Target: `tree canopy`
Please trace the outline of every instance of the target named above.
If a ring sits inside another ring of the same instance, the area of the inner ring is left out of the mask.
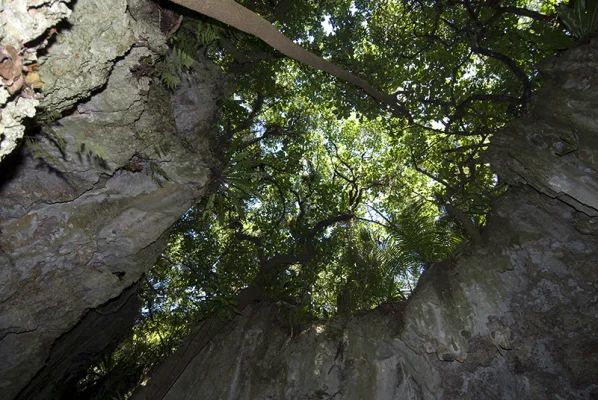
[[[213,150],[222,163],[213,169],[212,194],[187,212],[172,230],[169,246],[146,277],[142,292],[145,302],[134,336],[92,369],[101,380],[90,375],[80,382],[82,393],[124,371],[137,384],[160,359],[174,350],[193,322],[204,317],[232,318],[243,289],[258,288],[260,298],[290,305],[297,323],[406,300],[423,270],[434,263],[459,254],[469,242],[481,243],[487,214],[494,199],[506,190],[482,156],[492,136],[511,119],[532,108],[534,90],[541,83],[535,65],[547,56],[588,38],[595,30],[586,27],[597,22],[587,16],[597,2],[582,2],[584,9],[558,7],[554,1],[518,0],[311,0],[307,1],[275,0],[209,1],[175,0],[206,15],[174,8],[185,16],[172,41],[173,52],[159,67],[159,79],[172,90],[190,72],[199,56],[218,64],[234,85],[234,94],[223,103]]]

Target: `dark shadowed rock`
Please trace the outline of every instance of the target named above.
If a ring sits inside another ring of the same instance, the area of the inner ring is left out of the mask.
[[[98,343],[84,342],[77,346],[64,346],[59,343],[74,343],[75,326],[94,309],[121,296],[124,291],[136,283],[166,246],[168,228],[205,193],[214,162],[209,151],[218,109],[217,102],[225,88],[221,72],[204,60],[198,64],[193,107],[182,114],[174,107],[174,113],[187,121],[195,119],[200,130],[178,132],[169,93],[149,76],[134,76],[132,72],[141,60],[158,59],[165,40],[158,28],[158,12],[152,2],[115,0],[109,1],[79,0],[71,18],[74,25],[48,52],[45,66],[56,75],[45,75],[48,87],[46,102],[48,106],[78,103],[75,111],[52,124],[52,130],[37,135],[34,149],[26,149],[1,165],[0,208],[0,399],[11,399],[34,381],[35,386],[22,394],[22,398],[34,398],[33,388],[43,388],[42,377],[62,381],[67,378],[57,376],[56,360],[75,359],[97,351]],[[61,63],[69,63],[72,73],[80,62],[89,67],[82,75],[59,73]],[[102,30],[90,43],[87,33],[76,36],[76,32],[90,28]],[[109,7],[110,17],[94,17],[91,11],[104,12]],[[136,35],[144,35],[143,43],[135,42]],[[75,370],[67,373],[76,374],[81,365],[74,365]],[[99,54],[100,49],[110,52],[104,57]],[[192,140],[195,148],[189,149],[188,140]],[[49,387],[58,382],[44,382]],[[111,333],[112,340],[120,331]],[[81,103],[92,92],[92,97]]]

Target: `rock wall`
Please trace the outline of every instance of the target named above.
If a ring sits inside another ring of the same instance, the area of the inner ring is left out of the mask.
[[[5,0],[0,3],[0,54],[2,61],[0,68],[0,161],[16,148],[18,142],[23,136],[26,129],[22,121],[28,117],[33,117],[39,104],[39,96],[28,81],[24,66],[38,64],[37,51],[46,47],[49,37],[49,30],[62,20],[70,16],[71,10],[67,7],[71,0],[41,0],[33,1],[11,0]]]
[[[53,345],[51,354],[47,359],[43,368],[30,380],[16,398],[24,400],[72,399],[76,391],[77,383],[87,374],[90,364],[98,360],[104,351],[113,347],[116,343],[117,339],[129,334],[138,316],[142,301],[137,295],[138,285],[133,285],[121,293],[118,297],[87,313],[75,327],[66,334],[62,335]],[[120,384],[126,385],[126,381]]]
[[[454,259],[430,267],[422,277],[412,298],[403,306],[385,305],[368,313],[337,318],[305,327],[292,326],[292,310],[265,304],[251,306],[208,345],[192,336],[167,363],[191,359],[180,374],[175,367],[158,370],[146,388],[135,395],[134,399],[156,399],[156,393],[168,392],[164,399],[197,399],[197,394],[210,399],[495,399],[598,399],[598,271],[596,264],[598,253],[598,179],[598,43],[575,49],[543,65],[545,82],[532,113],[515,122],[495,136],[488,156],[501,177],[514,186],[495,204],[486,229],[482,246],[469,248]]]
[[[5,158],[0,167],[0,399],[27,398],[50,398],[44,387],[54,384],[43,379],[69,379],[58,376],[68,360],[79,366],[85,357],[90,359],[118,333],[108,331],[109,321],[102,321],[107,330],[103,341],[84,339],[98,329],[98,322],[89,311],[103,305],[108,311],[126,289],[132,288],[165,247],[168,228],[205,193],[215,161],[210,154],[210,141],[214,134],[218,110],[217,103],[227,88],[219,68],[204,59],[194,65],[192,81],[182,83],[173,96],[147,73],[160,57],[167,56],[166,37],[159,27],[165,16],[155,3],[142,0],[77,0],[69,20],[71,25],[59,33],[40,59],[40,72],[45,82],[41,103],[49,110],[68,110],[68,116],[56,121],[33,137],[29,143]],[[114,314],[113,322],[124,316]],[[187,108],[181,109],[181,97]]]

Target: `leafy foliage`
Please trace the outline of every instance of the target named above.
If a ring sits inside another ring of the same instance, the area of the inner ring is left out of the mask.
[[[263,299],[292,305],[299,321],[374,308],[383,303],[406,300],[425,266],[456,255],[455,250],[471,241],[477,244],[493,200],[506,190],[481,156],[491,137],[511,119],[527,111],[539,79],[534,66],[542,58],[563,47],[546,44],[548,35],[563,37],[562,29],[555,26],[557,9],[552,1],[541,3],[523,0],[492,1],[338,0],[319,2],[247,0],[239,1],[276,25],[286,36],[341,67],[365,79],[381,91],[400,100],[412,115],[413,123],[401,119],[356,88],[282,57],[259,41],[206,19],[184,21],[174,40],[175,48],[165,70],[177,79],[161,78],[172,90],[182,74],[192,73],[192,58],[199,50],[219,65],[235,85],[235,93],[222,104],[215,150],[222,163],[213,168],[212,194],[187,212],[173,229],[169,247],[148,274],[143,294],[146,303],[134,337],[121,347],[122,354],[141,348],[150,365],[174,350],[192,322],[202,318],[231,318],[242,289],[259,287]],[[587,35],[595,21],[584,12],[559,10],[558,15],[573,35]],[[140,379],[150,368],[136,372]],[[587,1],[586,11],[596,3]]]
[[[222,167],[213,169],[214,178],[216,186],[213,193],[209,196],[202,211],[204,220],[210,217],[211,213],[215,214],[220,224],[224,224],[225,220],[225,214],[230,206],[233,208],[235,213],[240,216],[244,216],[245,213],[243,204],[244,198],[252,197],[259,201],[260,195],[257,189],[255,178],[259,175],[254,168],[260,163],[254,159],[251,148],[239,149],[239,146],[243,143],[239,140],[234,140],[229,150],[224,157],[226,161]]]
[[[598,29],[598,2],[595,0],[581,0],[568,5],[562,4],[556,7],[556,14],[564,29],[559,29],[549,25],[541,23],[537,21],[532,24],[530,28],[529,37],[533,42],[548,49],[563,50],[579,44],[587,43],[592,37],[596,36]]]
[[[59,170],[65,171],[67,169],[62,162],[54,155],[47,151],[44,147],[39,144],[39,138],[27,137],[25,140],[25,146],[33,152],[33,156],[34,158],[42,160],[48,165]],[[56,143],[64,143],[56,141]],[[56,145],[60,147],[60,144]]]
[[[38,128],[33,135],[26,137],[24,141],[27,148],[32,151],[33,157],[40,160],[49,168],[56,171],[68,171],[61,159],[67,156],[66,148],[67,144],[63,136],[53,129],[52,123],[61,117],[61,113],[54,111],[44,110],[36,117],[36,121]],[[101,163],[109,160],[106,150],[101,144],[86,140],[86,132],[79,132],[75,138],[75,150],[79,157],[85,157],[91,160],[95,160]],[[50,142],[56,151],[49,150],[39,143],[43,140]]]
[[[582,41],[587,41],[590,37],[595,36],[598,31],[598,1],[594,0],[578,0],[574,2],[572,9],[561,4],[557,9],[558,16],[571,34]]]
[[[201,19],[197,20],[186,20],[182,25],[173,39],[173,48],[171,56],[158,64],[159,77],[161,81],[168,89],[173,90],[180,84],[182,75],[187,75],[195,62],[194,56],[199,49],[204,49],[211,48],[220,39],[227,39],[238,40],[244,36],[242,34],[218,22],[206,19]]]
[[[444,222],[448,220],[446,215],[436,221],[425,214],[426,210],[425,204],[421,201],[410,204],[398,215],[392,215],[389,220],[388,230],[389,236],[387,243],[388,254],[391,258],[391,265],[411,267],[410,273],[417,275],[417,268],[428,263],[438,262],[449,257],[454,249],[464,238],[462,234],[451,225]]]
[[[187,74],[190,67],[193,65],[194,61],[193,57],[182,50],[175,47],[172,52],[172,57],[161,63],[160,62],[159,69],[161,70],[160,77],[161,80],[168,89],[173,90],[177,87],[181,80],[179,76],[183,73]]]

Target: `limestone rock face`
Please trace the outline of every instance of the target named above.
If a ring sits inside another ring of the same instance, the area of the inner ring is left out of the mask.
[[[252,306],[212,340],[200,340],[210,322],[204,322],[171,358],[134,399],[150,399],[167,391],[166,400],[196,399],[197,392],[210,399],[505,399],[585,399],[598,397],[598,270],[595,265],[598,253],[598,180],[598,79],[598,42],[570,51],[544,64],[545,82],[532,113],[513,123],[493,138],[489,156],[500,177],[515,186],[494,205],[481,246],[469,248],[453,260],[434,265],[424,273],[411,300],[399,308],[388,305],[368,313],[342,317],[301,327],[289,325],[294,311],[266,304]]]
[[[25,132],[25,128],[22,122],[25,118],[34,116],[39,102],[39,95],[35,94],[32,88],[23,89],[24,83],[23,65],[37,63],[37,51],[47,45],[48,39],[48,30],[62,20],[70,16],[71,10],[67,7],[71,0],[38,0],[34,1],[12,0],[5,0],[0,3],[0,52],[4,61],[0,81],[0,161],[8,154],[14,150]],[[27,47],[27,42],[41,42]],[[11,96],[16,93],[23,96]]]
[[[204,398],[275,399],[282,398],[405,399],[558,398],[585,399],[598,396],[598,271],[595,266],[598,247],[598,85],[597,42],[571,51],[544,65],[546,84],[532,112],[494,137],[488,157],[500,176],[515,187],[495,205],[482,246],[469,249],[454,260],[435,265],[425,272],[412,299],[402,307],[387,306],[374,311],[299,328],[288,324],[287,310],[264,304],[250,307],[244,316],[235,319],[214,341],[189,341],[181,348],[194,358],[180,374],[158,373],[151,380],[168,391],[166,399]],[[228,88],[219,68],[204,59],[192,68],[196,74],[172,95],[136,67],[165,55],[165,35],[159,30],[160,11],[153,2],[141,0],[78,0],[70,12],[67,1],[51,0],[0,1],[0,35],[4,49],[38,37],[60,20],[70,16],[70,29],[58,30],[43,47],[45,56],[37,58],[36,52],[21,48],[24,61],[39,61],[44,98],[34,95],[9,97],[6,84],[0,91],[3,137],[0,150],[0,278],[0,400],[58,398],[63,394],[52,390],[52,382],[73,382],[93,357],[130,324],[135,315],[135,284],[164,248],[169,227],[205,194],[214,161],[209,151],[220,100]],[[37,136],[30,146],[9,154],[24,131],[21,122],[39,102],[50,110],[72,110]],[[136,396],[152,398],[151,390]]]
[[[137,295],[138,285],[133,285],[125,290],[117,297],[97,308],[88,312],[68,334],[63,335],[53,344],[51,354],[45,362],[45,366],[23,389],[16,398],[29,400],[62,399],[72,398],[77,382],[84,377],[89,367],[108,346],[114,342],[114,338],[122,337],[130,332],[138,316],[141,305],[141,299]],[[108,398],[104,396],[99,398]]]
[[[44,72],[44,97],[40,104],[45,108],[60,111],[70,108],[79,101],[88,97],[104,85],[111,72],[116,59],[124,56],[136,42],[131,17],[127,10],[127,0],[108,0],[104,1],[84,0],[75,3],[69,22],[71,28],[62,32],[57,41],[49,47],[47,55],[42,58],[40,70]]]
[[[595,39],[592,45],[585,46],[570,50],[564,56],[544,61],[541,67],[545,79],[553,83],[543,87],[537,95],[538,100],[532,113],[512,123],[509,129],[491,139],[497,150],[490,155],[492,163],[506,180],[513,185],[525,184],[550,197],[559,199],[575,208],[576,211],[590,217],[598,216],[598,116],[598,91],[596,87],[598,83],[598,53],[595,49],[598,44]]]
[[[0,399],[58,398],[44,389],[43,379],[64,379],[57,375],[67,359],[78,365],[84,356],[97,352],[119,333],[118,329],[101,341],[91,338],[76,345],[76,337],[89,337],[100,323],[91,317],[100,305],[112,311],[110,300],[122,298],[123,291],[131,289],[164,249],[169,227],[205,193],[214,161],[209,150],[218,109],[216,102],[223,94],[226,86],[219,68],[205,60],[197,62],[194,80],[206,83],[178,90],[195,92],[193,107],[198,111],[185,110],[184,121],[194,121],[198,130],[177,131],[176,102],[170,103],[173,96],[151,77],[133,72],[141,62],[154,62],[165,55],[165,38],[158,26],[160,11],[155,3],[138,0],[78,0],[71,16],[72,29],[58,35],[54,46],[49,47],[40,71],[45,68],[47,91],[42,104],[59,110],[76,106],[76,110],[38,134],[32,144],[8,156],[0,165],[0,375]],[[103,321],[105,328],[116,323]],[[187,143],[191,138],[194,146],[191,150]]]

